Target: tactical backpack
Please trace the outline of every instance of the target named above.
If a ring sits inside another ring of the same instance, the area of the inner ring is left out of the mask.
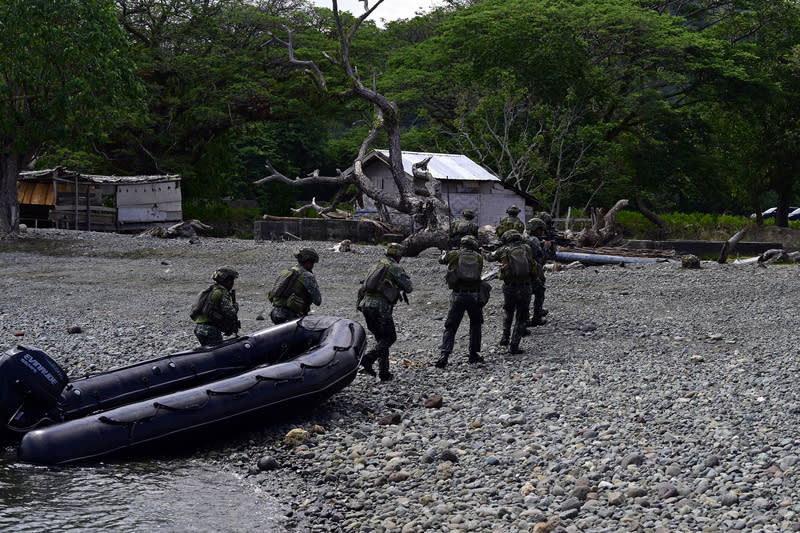
[[[211,294],[216,285],[214,283],[199,293],[195,302],[190,311],[190,318],[194,320],[201,315],[206,314],[207,308],[209,304]]]
[[[464,282],[469,283],[479,282],[481,278],[482,267],[479,259],[480,255],[476,251],[462,249],[456,253],[455,259],[448,270],[446,277],[446,281],[449,287],[453,289],[453,285]]]
[[[471,282],[479,281],[481,277],[482,267],[479,260],[480,256],[477,252],[470,250],[462,250],[458,252],[458,261],[455,269],[457,276],[460,281]]]
[[[388,277],[390,270],[390,266],[387,262],[381,261],[372,267],[364,282],[364,286],[365,291],[376,292],[380,294],[384,297],[393,305],[397,302],[400,296],[400,291],[392,280]]]
[[[268,294],[268,300],[272,303],[279,299],[288,298],[293,292],[293,288],[295,281],[300,274],[298,270],[294,269],[289,269],[281,271],[281,272],[274,282],[272,288]]]
[[[372,267],[364,282],[364,288],[369,291],[372,291],[379,292],[386,276],[386,272],[389,266],[387,263],[379,262]]]
[[[519,245],[508,250],[504,267],[505,272],[504,279],[516,280],[530,277],[532,273],[532,264],[525,245]]]
[[[456,235],[466,235],[468,234],[473,235],[477,234],[478,227],[476,223],[470,221],[462,220],[458,220],[455,225],[453,232]]]

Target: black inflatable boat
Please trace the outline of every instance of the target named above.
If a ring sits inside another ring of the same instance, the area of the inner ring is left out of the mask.
[[[342,318],[313,315],[228,341],[221,345],[186,351],[70,381],[60,366],[43,352],[22,345],[0,355],[0,415],[5,435],[22,434],[19,452],[21,460],[43,464],[61,464],[93,458],[195,428],[265,409],[304,409],[322,402],[349,384],[355,377],[367,340],[361,324]]]

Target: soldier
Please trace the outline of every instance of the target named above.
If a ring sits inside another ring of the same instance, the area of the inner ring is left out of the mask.
[[[507,208],[506,212],[508,216],[502,218],[500,223],[496,229],[496,233],[497,237],[502,239],[502,235],[509,230],[515,230],[521,234],[524,232],[524,223],[516,216],[520,213],[520,209],[516,205],[512,205]]]
[[[544,245],[544,250],[546,259],[555,259],[557,250],[556,241],[556,234],[555,225],[552,217],[549,213],[542,211],[536,216],[543,221],[545,227],[543,233],[539,237],[540,242]]]
[[[533,310],[530,325],[534,326],[538,326],[546,324],[545,316],[549,313],[543,306],[545,295],[545,280],[544,265],[547,260],[544,243],[539,239],[545,239],[546,223],[541,219],[537,217],[531,219],[528,223],[528,237],[527,242],[531,247],[534,258],[538,265],[538,274],[534,280],[532,285],[533,293]]]
[[[454,241],[459,247],[461,238],[467,235],[471,235],[477,238],[478,234],[478,225],[473,220],[475,217],[475,212],[470,209],[465,209],[462,214],[463,218],[458,220],[454,223],[452,232]]]
[[[392,314],[394,306],[404,293],[411,293],[413,289],[411,280],[400,264],[402,257],[402,251],[399,245],[392,243],[387,248],[385,252],[386,257],[373,265],[359,293],[357,308],[363,313],[369,331],[375,336],[376,345],[362,357],[361,363],[365,373],[375,377],[373,365],[377,359],[379,364],[378,378],[383,382],[392,380],[393,376],[389,370],[389,349],[397,338],[395,325]]]
[[[274,324],[279,324],[305,316],[309,314],[311,304],[320,305],[322,300],[320,291],[313,273],[314,265],[320,260],[317,252],[312,248],[305,247],[293,252],[298,264],[287,270],[283,270],[276,280],[269,294],[269,300],[274,306],[269,316]]]
[[[502,238],[503,244],[499,249],[489,255],[488,260],[503,262],[498,277],[503,280],[504,310],[503,330],[500,342],[501,347],[510,345],[509,352],[513,354],[525,353],[519,346],[520,341],[528,322],[529,310],[532,291],[532,281],[536,277],[538,268],[533,256],[530,246],[525,243],[521,234],[515,230],[509,230],[504,233]]]
[[[217,269],[212,276],[213,284],[199,294],[198,298],[189,315],[196,323],[194,332],[201,345],[211,345],[223,343],[223,335],[232,335],[238,333],[240,325],[238,318],[238,305],[235,297],[234,282],[238,277],[239,273],[229,266],[225,266]]]
[[[483,258],[479,252],[479,245],[477,239],[471,235],[461,237],[459,250],[447,251],[443,250],[438,263],[449,265],[446,279],[449,287],[452,291],[450,298],[450,307],[444,326],[444,331],[439,357],[435,363],[436,367],[443,368],[447,365],[449,356],[452,352],[454,346],[455,336],[465,312],[468,314],[470,322],[469,337],[469,363],[484,363],[484,358],[479,355],[481,348],[481,331],[483,320],[482,306],[479,299]]]

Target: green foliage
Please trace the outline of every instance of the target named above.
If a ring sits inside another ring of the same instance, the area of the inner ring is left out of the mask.
[[[715,4],[692,2],[644,2],[637,0],[449,0],[446,7],[409,20],[389,22],[383,30],[368,20],[355,35],[350,58],[365,84],[373,79],[379,92],[398,102],[404,150],[465,153],[548,205],[610,206],[620,198],[641,198],[656,212],[752,213],[773,205],[800,205],[800,193],[794,183],[800,172],[800,107],[800,6],[781,0],[740,0]],[[265,213],[285,216],[300,197],[328,200],[332,187],[301,191],[284,184],[252,185],[266,174],[265,161],[290,178],[318,170],[326,176],[350,167],[374,117],[372,106],[350,98],[340,69],[322,58],[322,50],[341,60],[331,10],[292,0],[187,2],[183,0],[131,0],[116,3],[126,35],[115,21],[111,0],[10,0],[0,4],[0,31],[0,72],[45,81],[22,86],[37,107],[7,107],[0,116],[3,149],[13,143],[44,166],[62,165],[87,172],[125,174],[180,173],[189,212],[194,204],[214,204],[226,197],[256,200]],[[292,29],[297,60],[315,60],[329,83],[323,91],[287,62],[287,48],[270,42],[270,32],[288,38],[284,23]],[[726,232],[734,222],[687,215],[670,223],[670,233],[692,235],[698,227]],[[143,85],[146,91],[146,116],[124,102]],[[620,214],[627,225],[647,233],[649,222]],[[0,80],[0,101],[13,102],[12,85]],[[125,39],[133,44],[137,82]],[[385,148],[388,139],[382,134],[373,145]],[[343,13],[345,26],[355,19]]]
[[[623,210],[617,215],[617,221],[623,228],[623,232],[626,238],[635,239],[713,240],[726,240],[743,228],[755,223],[748,217],[722,214],[694,213],[680,213],[676,212],[660,215],[668,228],[665,236],[656,225],[637,211]]]

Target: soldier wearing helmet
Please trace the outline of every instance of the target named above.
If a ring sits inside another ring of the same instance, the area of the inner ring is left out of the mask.
[[[524,224],[517,216],[520,212],[520,208],[515,205],[512,205],[507,208],[506,212],[508,216],[502,218],[496,229],[496,233],[497,237],[502,239],[502,237],[505,232],[513,229],[517,231],[521,234],[524,230]]]
[[[322,300],[321,294],[313,272],[314,265],[319,262],[319,255],[313,248],[304,247],[293,252],[298,264],[280,273],[274,284],[269,296],[273,307],[270,316],[273,323],[278,324],[303,317],[310,313],[311,304],[319,306]]]
[[[201,345],[211,345],[223,343],[223,335],[230,335],[238,333],[240,325],[238,318],[238,311],[239,307],[236,301],[235,291],[233,288],[234,282],[239,276],[238,272],[231,267],[224,266],[217,269],[212,276],[213,284],[199,294],[190,314],[195,323],[195,328],[194,332]]]
[[[466,235],[477,237],[478,233],[478,224],[472,220],[475,218],[475,212],[470,209],[465,209],[462,214],[462,218],[456,221],[455,222],[452,227],[452,237],[450,240],[450,248],[457,248],[460,244],[460,239]]]
[[[378,377],[383,382],[392,380],[393,376],[389,369],[389,349],[397,338],[396,329],[393,317],[394,306],[403,295],[413,291],[412,282],[400,263],[404,253],[400,245],[393,243],[386,248],[385,257],[372,266],[359,292],[357,308],[363,313],[369,331],[374,335],[376,343],[362,358],[361,363],[364,373],[372,376],[376,375],[373,365],[377,359],[379,365]]]
[[[449,265],[445,279],[451,291],[449,309],[445,322],[439,358],[435,362],[436,368],[445,368],[454,347],[456,334],[465,313],[468,315],[470,323],[469,332],[469,347],[468,362],[473,364],[484,362],[484,358],[480,355],[483,318],[483,305],[480,298],[481,276],[484,261],[480,252],[477,239],[470,234],[460,238],[460,249],[449,251],[443,250],[438,263]]]
[[[488,256],[489,260],[502,262],[499,278],[503,280],[504,314],[502,334],[499,344],[503,346],[509,346],[509,353],[518,354],[525,352],[519,345],[528,323],[530,302],[532,293],[532,283],[538,273],[538,265],[533,257],[533,253],[529,245],[525,243],[520,232],[512,229],[504,232],[501,239],[503,243],[501,247]]]
[[[530,220],[527,227],[528,235],[526,241],[531,247],[535,259],[539,267],[538,275],[533,281],[532,287],[533,297],[532,311],[529,325],[538,326],[546,324],[545,316],[549,313],[543,306],[545,295],[545,282],[544,265],[547,260],[545,245],[543,241],[547,230],[546,222],[540,218],[536,217]]]

